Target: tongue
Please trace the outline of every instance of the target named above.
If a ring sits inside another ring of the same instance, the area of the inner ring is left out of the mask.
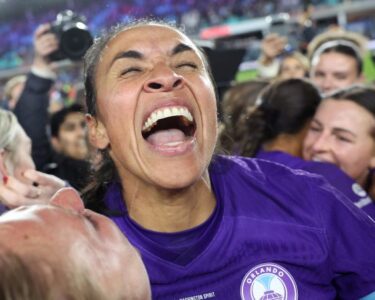
[[[177,143],[185,141],[185,135],[181,130],[175,129],[169,129],[167,130],[161,130],[154,133],[150,135],[147,139],[148,142],[153,145],[157,146],[166,145],[170,144],[171,146],[175,143]]]

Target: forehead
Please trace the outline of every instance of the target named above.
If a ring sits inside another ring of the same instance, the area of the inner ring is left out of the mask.
[[[102,54],[102,62],[109,58],[110,59],[120,51],[134,50],[140,52],[147,57],[148,55],[155,54],[171,54],[170,52],[174,47],[180,43],[182,43],[192,48],[197,53],[198,49],[190,39],[176,29],[161,25],[138,25],[138,26],[124,30],[119,33],[113,38],[108,43]]]
[[[80,121],[85,119],[85,117],[83,113],[79,112],[72,112],[68,114],[67,114],[64,120],[63,124],[68,123]]]
[[[299,61],[296,57],[290,56],[286,57],[285,57],[283,61],[283,63],[296,64],[302,64],[300,60]]]
[[[324,53],[320,55],[319,59],[316,65],[316,68],[335,71],[339,71],[356,72],[357,68],[356,67],[356,62],[355,58],[352,57],[341,53],[335,52],[327,52],[329,53]]]
[[[316,114],[316,118],[328,123],[335,123],[345,124],[348,128],[352,128],[356,127],[361,130],[363,129],[366,130],[375,126],[375,119],[371,113],[361,106],[349,100],[339,100],[327,99],[322,102]]]

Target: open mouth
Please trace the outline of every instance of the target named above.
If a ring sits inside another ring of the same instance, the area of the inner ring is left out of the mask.
[[[186,107],[167,107],[153,111],[144,124],[142,130],[142,135],[144,139],[152,145],[162,146],[176,146],[190,139],[195,134],[196,126],[193,116]]]

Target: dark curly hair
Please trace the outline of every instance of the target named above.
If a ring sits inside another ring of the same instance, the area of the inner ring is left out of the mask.
[[[297,133],[304,128],[307,123],[313,116],[321,100],[321,96],[315,86],[305,79],[288,79],[275,82],[263,90],[254,106],[248,107],[240,118],[238,126],[238,135],[240,138],[236,142],[239,154],[245,156],[255,156],[258,151],[263,144],[272,140],[282,133],[293,134]]]

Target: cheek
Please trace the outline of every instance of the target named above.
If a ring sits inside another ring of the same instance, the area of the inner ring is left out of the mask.
[[[295,70],[295,72],[302,76],[305,75],[305,70],[303,68],[299,68]]]
[[[206,124],[207,128],[205,129],[208,133],[210,138],[215,138],[217,134],[217,109],[215,97],[211,94],[206,94],[204,99],[209,99],[209,100],[205,102],[205,108],[204,106],[205,111],[203,111],[203,118],[206,118]]]
[[[67,134],[66,132],[62,138],[61,136],[61,144],[64,145],[69,146],[73,144],[76,140],[77,139],[76,135],[72,132],[67,132]]]
[[[202,80],[204,86],[201,91],[208,91],[201,94],[203,95],[198,95],[198,99],[203,99],[202,101],[205,106],[205,109],[210,113],[209,117],[211,117],[216,120],[215,121],[216,123],[217,113],[217,108],[216,97],[215,92],[210,80],[205,78]]]
[[[98,105],[99,111],[105,121],[110,124],[116,117],[120,117],[119,119],[123,121],[127,119],[129,116],[133,115],[136,108],[137,103],[138,99],[138,91],[130,86],[126,87],[122,87],[116,86],[114,89],[105,95],[98,98]]]
[[[101,109],[100,112],[102,121],[109,139],[111,141],[111,145],[114,140],[122,140],[129,136],[130,131],[131,132],[134,125],[134,105],[133,107],[124,102],[120,101],[113,101]]]
[[[303,146],[305,150],[308,150],[313,145],[315,138],[314,139],[314,134],[309,131],[308,131],[303,142]]]
[[[367,147],[363,147],[359,145],[349,145],[345,147],[343,146],[335,148],[336,156],[340,165],[347,173],[351,175],[351,177],[355,178],[359,177],[362,173],[367,171],[370,166],[370,161],[373,156],[373,151]]]

